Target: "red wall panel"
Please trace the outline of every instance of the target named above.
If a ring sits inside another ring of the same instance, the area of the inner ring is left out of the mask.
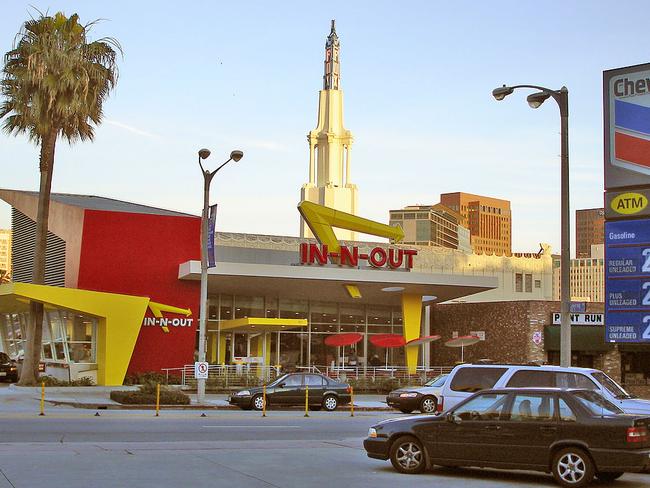
[[[150,297],[152,301],[192,310],[192,324],[188,327],[169,327],[169,333],[165,333],[160,326],[146,326],[141,328],[128,372],[158,371],[162,368],[177,367],[193,362],[199,315],[200,283],[178,280],[178,266],[187,260],[200,260],[200,217],[169,216],[90,210],[85,210],[78,287],[82,289]],[[163,313],[165,317],[173,318],[179,315]]]

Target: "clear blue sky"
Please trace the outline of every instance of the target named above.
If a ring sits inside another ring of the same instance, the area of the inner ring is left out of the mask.
[[[196,151],[203,146],[212,149],[212,168],[225,159],[232,148],[246,152],[243,161],[225,167],[212,184],[213,200],[220,204],[218,227],[224,231],[297,235],[299,190],[308,175],[307,132],[315,127],[318,91],[322,85],[323,50],[331,19],[335,17],[341,42],[342,82],[346,102],[345,123],[355,136],[351,179],[359,186],[360,215],[386,222],[389,209],[417,203],[436,203],[442,192],[463,191],[510,199],[513,207],[513,248],[517,251],[537,250],[539,241],[549,242],[559,251],[559,114],[551,100],[534,112],[526,105],[524,91],[497,103],[489,92],[501,84],[531,83],[556,88],[566,85],[570,92],[571,204],[573,209],[602,206],[602,70],[650,61],[647,39],[647,20],[638,2],[558,1],[536,2],[424,2],[362,1],[354,2],[150,1],[12,1],[3,3],[0,19],[0,50],[6,53],[32,5],[44,11],[78,13],[83,21],[106,19],[93,29],[92,37],[115,36],[124,48],[118,86],[105,105],[105,123],[97,130],[95,143],[59,144],[52,191],[100,195],[199,214],[202,203],[202,179],[196,163]],[[0,134],[0,188],[38,189],[37,149],[23,137],[9,137]],[[0,227],[9,227],[9,209],[0,205]]]

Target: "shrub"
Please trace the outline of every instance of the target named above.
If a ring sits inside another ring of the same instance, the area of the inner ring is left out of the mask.
[[[167,384],[167,378],[164,374],[156,372],[144,372],[140,373],[136,373],[132,374],[126,376],[123,384],[128,386],[135,385],[139,385],[149,383],[154,383]],[[170,384],[172,384],[172,378],[174,377],[170,377]],[[180,379],[178,379],[178,380],[180,384]]]
[[[94,380],[90,377],[82,377],[72,381],[60,380],[54,377],[46,375],[44,375],[39,378],[39,382],[45,383],[45,387],[61,387],[88,386],[94,386]]]
[[[155,386],[153,392],[149,392],[149,388],[142,388],[138,391],[111,391],[110,398],[115,401],[122,404],[156,405],[156,397]],[[160,405],[190,405],[190,399],[187,395],[179,391],[169,390],[161,388],[160,395]]]

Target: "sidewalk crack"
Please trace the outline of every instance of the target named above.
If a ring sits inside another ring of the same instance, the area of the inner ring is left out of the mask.
[[[199,455],[199,457],[204,459],[212,464],[219,466],[223,468],[228,469],[242,475],[253,479],[275,488],[283,488],[279,486],[258,477],[239,470],[227,465],[222,464],[211,459],[207,457]]]
[[[0,472],[7,481],[11,486],[11,487],[16,488],[14,484],[12,482],[7,476],[1,468],[0,471]]]

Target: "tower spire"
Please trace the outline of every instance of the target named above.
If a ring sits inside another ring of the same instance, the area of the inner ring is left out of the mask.
[[[335,22],[334,18],[331,22],[331,31],[327,39],[325,47],[324,75],[323,82],[323,89],[328,90],[338,90],[340,82],[340,71],[339,54],[340,44],[335,26]]]

